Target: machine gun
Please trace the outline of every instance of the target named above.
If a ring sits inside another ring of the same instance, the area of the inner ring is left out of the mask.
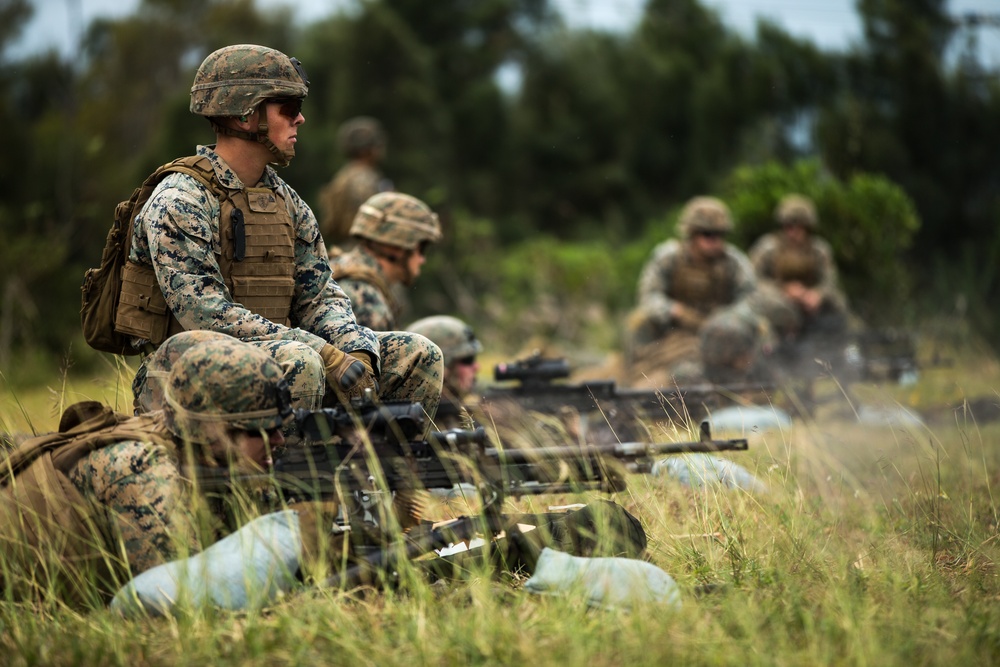
[[[750,393],[758,393],[770,387],[757,383],[745,383],[720,385],[706,384],[666,387],[654,390],[618,388],[613,380],[586,381],[574,384],[560,381],[569,377],[571,370],[566,359],[544,357],[536,353],[522,360],[498,364],[494,367],[494,380],[508,384],[488,387],[482,394],[482,401],[486,404],[513,401],[526,410],[554,413],[569,407],[581,412],[600,411],[609,423],[666,415],[694,415],[704,408],[716,407],[732,398]]]
[[[862,379],[875,381],[888,380],[902,384],[908,384],[916,380],[921,369],[951,366],[951,360],[943,358],[936,349],[929,359],[918,359],[916,340],[912,333],[893,328],[867,330],[858,336],[858,344],[863,362]]]
[[[302,443],[278,453],[268,474],[234,476],[221,469],[198,469],[196,473],[202,489],[217,490],[237,482],[267,481],[289,499],[317,499],[349,491],[398,491],[420,489],[448,488],[461,483],[477,485],[487,503],[501,502],[503,497],[574,492],[584,490],[620,491],[624,489],[624,473],[649,473],[657,457],[673,454],[747,450],[747,439],[712,439],[708,422],[702,422],[698,441],[670,443],[622,442],[607,444],[574,443],[556,446],[507,448],[489,439],[484,428],[435,431],[422,438],[427,421],[420,403],[392,402],[377,404],[369,402],[349,408],[337,407],[312,411],[300,410],[294,413]]]
[[[834,375],[843,382],[866,381],[887,381],[905,384],[915,381],[921,369],[946,366],[951,363],[936,353],[928,360],[918,359],[915,337],[910,333],[896,328],[865,329],[859,333],[838,335],[821,334],[800,342],[788,344],[778,351],[774,360],[786,376],[810,379],[821,373]]]
[[[342,507],[341,528],[355,534],[372,534],[369,499],[421,489],[450,488],[461,483],[474,485],[481,504],[480,516],[458,518],[444,526],[421,526],[403,535],[401,552],[398,540],[386,536],[381,548],[364,550],[364,556],[328,583],[339,586],[371,581],[372,573],[391,570],[391,558],[412,558],[480,534],[490,540],[515,528],[501,510],[505,497],[560,493],[594,489],[611,492],[624,490],[626,473],[649,473],[658,456],[694,452],[745,451],[749,447],[746,439],[714,440],[705,421],[699,441],[668,443],[633,442],[597,445],[575,444],[537,448],[506,448],[489,440],[484,429],[432,432],[424,438],[425,417],[420,403],[374,403],[367,401],[344,407],[295,412],[302,443],[277,454],[268,474],[240,475],[212,469],[194,471],[202,490],[217,491],[244,484],[269,484],[287,501],[336,498]]]

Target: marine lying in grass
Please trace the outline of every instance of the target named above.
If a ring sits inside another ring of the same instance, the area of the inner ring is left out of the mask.
[[[191,346],[177,361],[165,385],[164,410],[132,418],[92,402],[73,405],[62,417],[59,432],[25,441],[5,459],[0,475],[0,533],[4,568],[0,571],[7,598],[30,599],[53,596],[84,606],[104,603],[130,577],[208,545],[240,521],[241,510],[250,506],[248,498],[205,498],[196,493],[184,470],[193,465],[261,472],[269,466],[272,449],[282,444],[281,423],[291,415],[291,404],[281,367],[262,350],[229,337]]]

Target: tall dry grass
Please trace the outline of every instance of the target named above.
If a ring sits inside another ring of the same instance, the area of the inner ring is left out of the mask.
[[[829,397],[811,417],[797,418],[790,429],[716,434],[750,438],[750,452],[726,456],[753,471],[770,491],[756,495],[714,488],[688,489],[662,477],[634,476],[616,499],[641,519],[649,537],[648,558],[676,579],[684,596],[679,614],[645,606],[628,613],[591,609],[577,597],[535,597],[520,588],[524,578],[473,571],[467,579],[442,586],[415,581],[404,589],[373,594],[326,589],[302,589],[258,613],[225,613],[205,608],[171,619],[125,621],[108,611],[78,612],[53,604],[0,603],[0,655],[11,665],[89,664],[356,665],[548,664],[557,665],[693,664],[774,665],[854,664],[877,665],[994,664],[1000,659],[1000,586],[996,577],[1000,424],[977,415],[1000,384],[995,359],[979,358],[925,372],[915,386],[827,387]],[[519,509],[538,509],[554,499],[539,497],[510,502]],[[879,406],[889,418],[860,422],[864,406]],[[912,424],[893,411],[903,406],[928,417]],[[662,437],[686,434],[684,423]],[[19,396],[21,406],[34,405],[34,397]]]

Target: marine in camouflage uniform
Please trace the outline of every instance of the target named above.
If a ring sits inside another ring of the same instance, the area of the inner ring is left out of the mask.
[[[291,401],[281,367],[261,349],[221,334],[207,339],[192,331],[175,336],[177,357],[160,385],[163,410],[131,418],[94,403],[76,404],[62,417],[59,439],[44,436],[26,442],[5,461],[4,474],[14,474],[0,481],[0,508],[19,511],[22,523],[47,514],[62,518],[57,524],[35,529],[28,540],[36,540],[27,551],[17,526],[9,525],[15,515],[0,512],[5,553],[35,554],[41,563],[56,557],[58,568],[35,570],[34,575],[94,568],[100,581],[93,581],[106,597],[127,578],[201,548],[237,526],[224,523],[231,515],[195,492],[186,466],[221,467],[244,472],[259,472],[269,467],[271,449],[283,445],[282,422],[292,415]],[[30,573],[34,564],[21,562]]]
[[[115,329],[133,336],[134,344],[152,351],[170,335],[185,330],[217,331],[263,347],[285,370],[295,406],[313,410],[324,401],[345,400],[377,387],[382,400],[417,400],[433,416],[439,397],[442,367],[440,349],[421,336],[401,332],[374,333],[357,322],[346,294],[333,279],[325,246],[312,210],[270,165],[287,165],[294,155],[298,128],[305,120],[300,110],[309,85],[299,61],[267,47],[239,44],[210,53],[197,72],[191,92],[191,112],[208,118],[217,134],[216,146],[198,146],[196,167],[206,175],[200,179],[185,173],[172,173],[163,178],[136,219]],[[147,370],[142,367],[133,388],[141,395]]]
[[[757,282],[747,256],[724,239],[733,229],[731,214],[724,203],[714,197],[696,197],[688,202],[682,210],[678,224],[679,239],[671,239],[657,246],[642,271],[638,286],[638,305],[628,318],[626,359],[630,383],[639,386],[661,387],[670,384],[674,368],[679,364],[699,360],[699,332],[706,319],[719,309],[739,302],[753,293]]]
[[[419,275],[428,245],[441,241],[441,230],[438,218],[425,203],[414,197],[401,193],[391,192],[377,194],[365,202],[359,210],[351,227],[351,235],[359,242],[355,248],[345,254],[331,249],[330,261],[335,279],[350,299],[357,321],[370,329],[381,331],[395,328],[400,309],[392,290],[398,286],[411,287]]]
[[[444,358],[444,377],[441,401],[435,423],[438,430],[445,430],[455,428],[469,428],[473,421],[465,406],[475,385],[476,375],[479,369],[477,357],[483,349],[471,326],[459,319],[451,316],[438,315],[420,319],[407,326],[406,330],[423,335],[434,342],[441,348]]]
[[[320,228],[327,246],[346,245],[350,240],[350,228],[357,212],[362,204],[375,194],[393,190],[392,184],[376,167],[385,158],[386,138],[381,124],[374,118],[360,116],[348,120],[338,129],[337,142],[348,161],[320,193]]]
[[[707,383],[718,385],[750,385],[763,379],[765,374],[761,364],[769,334],[767,322],[751,308],[747,300],[735,304],[719,309],[707,318],[700,329],[698,339],[698,356],[678,364],[674,369],[672,381],[681,386]]]
[[[846,331],[849,315],[846,298],[840,289],[832,249],[825,240],[816,235],[818,218],[813,201],[803,196],[791,193],[780,201],[775,212],[775,218],[781,229],[763,236],[750,248],[749,256],[761,283],[773,287],[801,317],[796,335],[823,334],[838,334]]]

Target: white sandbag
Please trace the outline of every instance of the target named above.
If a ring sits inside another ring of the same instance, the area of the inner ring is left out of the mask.
[[[152,568],[135,577],[118,591],[111,603],[111,608],[127,616],[134,616],[143,614],[166,615],[181,607],[196,607],[208,605],[234,610],[259,608],[295,585],[302,547],[298,514],[295,510],[286,510],[258,518],[196,555]]]
[[[741,406],[737,405],[723,408],[712,412],[708,418],[713,431],[734,431],[744,434],[752,432],[756,433],[770,431],[788,431],[792,425],[792,419],[787,413],[773,406]]]
[[[923,425],[921,418],[913,412],[900,406],[878,406],[863,404],[858,409],[857,415],[859,423],[871,426],[906,427],[918,427]]]
[[[698,488],[706,486],[719,486],[729,489],[740,489],[753,493],[765,493],[769,488],[745,468],[729,460],[707,453],[693,453],[668,457],[654,463],[651,469],[651,475],[669,477],[687,486]]]
[[[427,491],[434,497],[447,500],[451,500],[467,498],[472,499],[478,499],[478,489],[472,484],[463,482],[454,484],[451,488],[432,488]]]
[[[547,547],[542,549],[532,577],[523,586],[530,592],[540,594],[582,594],[590,605],[608,609],[621,609],[628,610],[638,605],[649,604],[661,604],[675,610],[682,608],[679,587],[671,576],[658,567],[644,561],[618,557],[592,558],[577,557]]]

